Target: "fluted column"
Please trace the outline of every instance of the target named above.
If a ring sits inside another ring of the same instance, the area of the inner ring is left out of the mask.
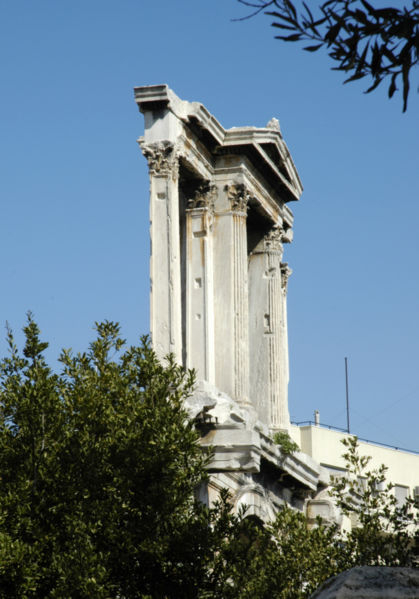
[[[216,385],[243,405],[249,405],[249,349],[248,326],[248,286],[247,263],[247,235],[246,230],[247,206],[249,195],[244,185],[240,184],[224,186],[222,200],[216,210],[214,243],[216,243],[215,252],[216,307],[215,314],[216,342]]]
[[[288,398],[287,394],[288,378],[288,346],[286,334],[286,314],[282,283],[281,259],[283,254],[282,239],[283,230],[279,227],[274,227],[264,236],[249,257],[249,319],[251,372],[250,377],[250,397],[260,419],[273,430],[286,430],[289,426]]]
[[[281,324],[282,332],[281,336],[282,342],[282,348],[281,352],[284,358],[282,364],[282,372],[281,377],[283,381],[283,384],[281,388],[281,397],[280,401],[284,408],[284,418],[286,418],[289,424],[288,395],[289,373],[289,356],[288,335],[287,312],[287,298],[288,280],[292,272],[292,270],[287,263],[281,263],[281,285],[282,307],[282,320]]]
[[[249,348],[248,325],[248,283],[247,260],[247,240],[246,225],[248,194],[243,185],[228,187],[227,195],[231,205],[233,224],[233,261],[234,269],[233,273],[234,299],[234,336],[235,358],[235,391],[234,395],[241,403],[248,403],[249,387]]]
[[[193,194],[193,197],[188,199],[186,213],[186,353],[187,367],[196,369],[198,378],[214,383],[215,379],[214,334],[214,301],[213,278],[213,226],[214,202],[216,195],[216,188],[206,183],[198,187]]]
[[[180,258],[178,164],[177,148],[171,142],[165,141],[150,143],[141,140],[140,144],[144,155],[148,161],[150,181],[150,226],[151,246],[150,269],[151,286],[150,303],[150,323],[152,343],[157,355],[161,358],[172,352],[178,362],[182,362],[182,338]]]

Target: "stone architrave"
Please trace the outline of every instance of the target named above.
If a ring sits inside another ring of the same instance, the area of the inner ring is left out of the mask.
[[[217,193],[216,186],[206,183],[200,185],[187,200],[186,219],[186,261],[187,265],[186,274],[186,345],[188,349],[186,356],[186,367],[196,369],[198,379],[206,380],[211,383],[215,382],[214,318],[213,301],[213,246],[212,242],[213,232],[214,204]]]
[[[149,166],[150,188],[150,228],[151,246],[150,269],[151,291],[150,312],[151,335],[153,346],[158,356],[162,358],[172,352],[179,363],[182,359],[182,320],[181,316],[180,257],[178,172],[178,157],[175,145],[167,140],[151,143],[140,141],[140,145]],[[158,297],[158,303],[153,299]]]
[[[251,380],[250,395],[261,420],[267,424],[272,431],[289,430],[288,398],[287,393],[288,378],[287,374],[288,364],[286,329],[284,325],[286,318],[286,301],[283,290],[282,264],[283,248],[282,242],[283,228],[276,226],[267,232],[249,256],[249,320],[250,342],[250,362],[253,370]]]

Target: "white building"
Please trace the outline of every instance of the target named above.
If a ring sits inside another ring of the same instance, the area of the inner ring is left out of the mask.
[[[367,470],[378,469],[383,463],[387,468],[386,479],[394,485],[394,493],[399,504],[403,504],[408,496],[419,500],[419,452],[413,452],[364,440],[358,440],[359,451],[360,455],[371,456]],[[291,425],[290,434],[295,442],[299,445],[301,451],[309,455],[333,476],[339,476],[345,474],[345,462],[342,456],[345,450],[342,440],[350,436],[348,433],[335,429],[310,423],[302,426]],[[318,511],[327,511],[327,507],[322,508],[319,500]]]

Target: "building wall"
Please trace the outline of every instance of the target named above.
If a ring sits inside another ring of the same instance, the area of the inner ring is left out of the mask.
[[[320,426],[299,426],[292,425],[290,433],[295,442],[299,444],[301,451],[309,455],[332,473],[334,469],[345,469],[345,462],[342,456],[345,450],[342,440],[351,436],[346,433],[327,429]],[[384,447],[371,443],[359,441],[359,449],[361,455],[371,456],[371,461],[368,469],[378,468],[382,463],[388,467],[387,480],[398,486],[408,487],[410,496],[413,496],[414,488],[419,486],[419,454],[412,453],[402,450]]]

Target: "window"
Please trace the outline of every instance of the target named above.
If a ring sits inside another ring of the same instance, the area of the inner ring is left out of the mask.
[[[407,499],[408,495],[409,488],[405,486],[395,484],[394,488],[394,492],[398,507],[402,507]]]

